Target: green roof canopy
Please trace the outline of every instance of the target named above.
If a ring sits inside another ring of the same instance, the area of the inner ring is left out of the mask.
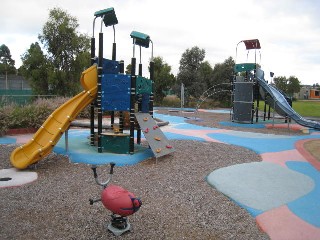
[[[146,34],[140,32],[134,31],[132,31],[130,35],[135,41],[134,43],[137,45],[147,48],[149,47],[150,40],[150,36]]]
[[[105,9],[101,10],[100,10],[94,13],[94,16],[97,17],[102,17],[105,25],[106,27],[111,26],[118,24],[118,21],[113,7]]]
[[[256,64],[254,63],[239,63],[241,64],[236,64],[234,68],[235,72],[251,71],[252,70],[256,69]]]

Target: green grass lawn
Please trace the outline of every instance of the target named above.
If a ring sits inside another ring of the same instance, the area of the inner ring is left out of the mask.
[[[308,100],[310,101],[303,100],[305,101],[294,101],[292,106],[294,110],[302,116],[309,117],[319,117],[320,119],[320,101],[316,101]],[[259,110],[262,111],[264,110],[264,101],[259,100]]]

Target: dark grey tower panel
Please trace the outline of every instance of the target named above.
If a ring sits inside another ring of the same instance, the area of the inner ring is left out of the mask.
[[[234,83],[234,94],[233,115],[233,120],[237,122],[250,123],[251,123],[252,118],[253,90],[253,82],[240,82],[240,81]]]

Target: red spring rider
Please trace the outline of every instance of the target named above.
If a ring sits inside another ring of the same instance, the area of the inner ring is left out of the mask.
[[[112,212],[111,219],[111,223],[108,224],[107,228],[116,235],[120,235],[125,232],[130,230],[130,225],[127,219],[127,216],[131,215],[138,211],[142,203],[139,198],[136,198],[134,194],[126,190],[119,186],[113,185],[108,185],[112,178],[113,173],[113,169],[116,163],[110,163],[110,174],[109,179],[105,182],[99,182],[95,164],[91,167],[93,171],[95,180],[97,184],[105,187],[101,194],[101,198],[96,200],[90,199],[90,205],[96,202],[101,201],[105,207]]]

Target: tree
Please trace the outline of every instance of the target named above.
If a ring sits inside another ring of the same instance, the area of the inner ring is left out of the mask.
[[[23,64],[19,70],[24,77],[29,80],[32,89],[34,94],[45,95],[49,94],[49,84],[48,79],[49,73],[53,70],[50,67],[50,63],[44,54],[38,42],[31,44],[30,48],[24,54],[21,59]]]
[[[201,87],[206,89],[210,87],[212,80],[213,70],[209,62],[207,61],[205,61],[201,63],[199,69],[199,76],[201,79],[201,85],[203,85],[203,87]]]
[[[230,80],[233,76],[234,72],[234,67],[235,63],[234,59],[230,56],[230,57],[226,59],[223,63],[219,63],[215,64],[210,84],[208,85],[211,87],[216,86],[212,89],[215,91],[215,94],[211,96],[211,97],[216,99],[220,101],[220,102],[229,103],[231,98],[230,93],[226,92],[226,91],[230,90]]]
[[[39,35],[39,39],[48,53],[48,58],[50,61],[54,70],[48,76],[51,89],[54,94],[63,95],[73,95],[78,92],[80,88],[79,79],[81,73],[86,67],[90,66],[90,55],[89,51],[90,47],[90,41],[88,36],[78,33],[76,29],[79,26],[76,18],[71,16],[66,12],[57,7],[49,11],[49,18],[43,27],[42,34]]]
[[[14,74],[16,73],[15,62],[12,58],[9,48],[4,44],[3,43],[0,47],[0,74],[4,74],[5,75],[10,74]]]
[[[295,93],[301,92],[300,91],[301,87],[300,82],[297,77],[293,76],[291,76],[288,78],[287,87],[287,94],[292,97],[294,94]]]
[[[275,77],[273,80],[276,87],[277,88],[284,92],[287,92],[287,78],[284,76],[278,76],[280,77]]]
[[[234,72],[234,68],[235,62],[231,56],[230,57],[223,62],[224,63],[219,63],[215,64],[213,71],[212,79],[210,83],[210,87],[211,86],[223,83],[228,83],[230,82],[230,78],[232,78]]]
[[[132,67],[131,63],[127,65],[125,72],[125,74],[131,75],[131,69]]]
[[[164,61],[162,57],[156,57],[153,59],[154,63],[154,79],[151,80],[154,80],[154,101],[158,103],[162,101],[163,97],[165,97],[165,91],[167,91],[171,89],[175,82],[175,78],[173,74],[171,72],[171,66],[170,66],[165,62]]]
[[[203,91],[204,89],[203,79],[201,77],[201,73],[199,70],[204,60],[205,56],[205,50],[195,46],[194,48],[188,49],[183,53],[180,61],[179,72],[177,76],[177,80],[178,84],[179,84],[183,83],[188,93],[189,94],[194,97],[199,97]]]
[[[287,79],[285,76],[282,76],[274,78],[274,83],[276,87],[285,93],[292,97],[294,93],[295,93],[299,92],[301,87],[300,82],[297,77],[293,76],[291,76]]]

